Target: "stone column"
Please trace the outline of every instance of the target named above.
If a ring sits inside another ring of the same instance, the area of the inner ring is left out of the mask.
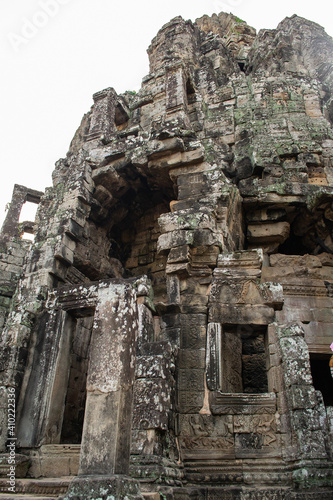
[[[281,352],[283,379],[285,387],[285,397],[287,405],[290,424],[291,437],[294,449],[293,466],[293,480],[297,488],[303,488],[325,486],[329,485],[332,470],[324,465],[329,456],[325,444],[325,432],[327,425],[325,409],[321,394],[313,388],[308,348],[304,336],[304,331],[300,323],[289,323],[278,327],[277,331],[279,342],[279,347]],[[317,467],[321,460],[323,465],[319,476]]]
[[[115,111],[117,98],[117,94],[113,88],[108,88],[93,94],[94,104],[89,132],[86,138],[88,140],[101,139],[108,140],[115,129]]]
[[[72,483],[66,498],[105,498],[111,494],[118,498],[124,498],[126,494],[129,499],[141,498],[136,481],[126,477],[129,470],[130,446],[132,411],[132,397],[135,369],[135,341],[138,324],[136,294],[131,284],[120,282],[99,288],[92,337],[89,366],[88,370],[86,407],[81,448],[79,475]]]

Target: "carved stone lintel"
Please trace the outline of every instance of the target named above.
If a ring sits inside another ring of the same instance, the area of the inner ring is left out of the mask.
[[[211,412],[216,415],[230,414],[237,415],[246,414],[250,415],[259,414],[274,414],[276,410],[276,397],[275,393],[255,394],[230,394],[218,392],[212,392],[210,400]]]

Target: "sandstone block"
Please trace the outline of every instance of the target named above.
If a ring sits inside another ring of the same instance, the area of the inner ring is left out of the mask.
[[[299,385],[294,385],[286,390],[286,395],[288,399],[290,405],[293,410],[300,410],[313,409],[317,404],[317,400],[316,396],[315,391],[312,387]]]
[[[168,427],[168,416],[170,409],[170,385],[164,379],[158,378],[152,379],[139,379],[135,381],[134,388],[134,405],[133,422],[132,424],[134,429],[155,429],[166,430]]]
[[[219,306],[211,306],[209,312],[209,322],[217,322],[231,324],[244,324],[267,325],[274,321],[274,309],[264,305],[258,305],[230,306],[222,304]]]
[[[290,229],[290,224],[287,222],[275,222],[277,223],[255,225],[251,224],[248,225],[248,238],[251,243],[257,243],[255,244],[264,243],[268,243],[275,242],[282,243],[289,237]]]

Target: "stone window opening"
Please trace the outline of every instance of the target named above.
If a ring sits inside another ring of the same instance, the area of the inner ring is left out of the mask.
[[[186,84],[186,89],[187,101],[189,105],[190,105],[196,102],[196,94],[194,86],[190,78],[188,78]]]
[[[23,205],[21,210],[19,219],[19,223],[22,223],[26,221],[34,221],[36,216],[36,214],[38,207],[38,203],[30,201],[27,200]]]
[[[262,326],[244,325],[224,325],[222,329],[220,325],[215,324],[211,324],[212,326],[209,330],[209,352],[206,363],[208,388],[212,390],[218,390],[224,393],[253,394],[263,394],[269,392],[267,372],[268,370],[267,341],[267,328]]]
[[[238,64],[241,71],[245,73],[246,72],[245,63],[246,62],[243,62],[239,61]]]
[[[27,193],[26,200],[22,206],[20,213],[18,224],[19,235],[22,240],[29,241],[33,242],[35,237],[35,232],[34,223],[39,203],[39,198],[38,200],[33,197],[29,197]]]
[[[118,103],[115,110],[115,122],[116,128],[120,131],[121,131],[127,128],[128,124],[129,118],[128,114],[124,108],[121,103]]]
[[[12,197],[11,202],[6,205],[7,214],[1,230],[1,235],[3,239],[20,237],[24,232],[29,233],[34,233],[34,223],[37,207],[44,193],[15,184]]]
[[[265,329],[248,325],[238,325],[231,327],[225,327],[222,339],[222,372],[223,376],[222,383],[222,388],[223,392],[249,393],[268,393],[267,368],[265,342]]]
[[[22,240],[29,241],[33,242],[35,238],[35,237],[34,233],[31,233],[27,231],[24,231],[21,235],[20,237]]]
[[[310,353],[310,360],[311,372],[313,380],[313,384],[314,388],[322,393],[323,398],[325,406],[333,407],[333,379],[330,372],[329,361],[331,356],[330,354],[316,353]]]

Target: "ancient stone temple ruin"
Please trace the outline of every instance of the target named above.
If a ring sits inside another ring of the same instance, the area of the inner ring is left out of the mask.
[[[221,13],[192,22],[176,17],[161,29],[148,48],[150,71],[139,92],[116,93],[112,87],[97,92],[72,141],[67,157],[56,162],[52,186],[43,193],[16,184],[1,236],[0,314],[2,331],[0,408],[1,412],[1,491],[5,498],[11,478],[17,493],[69,499],[196,499],[333,499],[333,386],[329,366],[333,324],[333,41],[320,26],[296,16],[283,20],[275,30],[255,30],[231,14]],[[18,220],[25,201],[39,204],[35,224]],[[8,406],[16,395],[15,427]],[[33,244],[25,239],[23,231],[36,233]],[[15,467],[9,461],[15,450]]]

